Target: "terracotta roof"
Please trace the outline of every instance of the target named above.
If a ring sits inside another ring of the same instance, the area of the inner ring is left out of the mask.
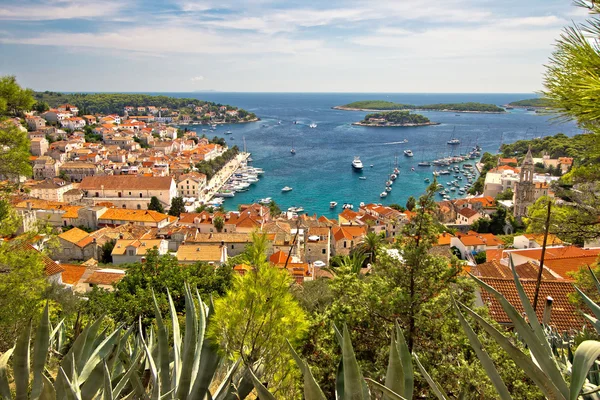
[[[349,209],[344,209],[344,211],[339,214],[340,219],[344,219],[350,221],[354,220],[359,214]]]
[[[527,239],[532,240],[542,247],[543,244],[544,234],[537,234],[531,233],[529,234],[524,234],[524,235]],[[562,240],[557,237],[556,235],[552,234],[548,234],[547,241],[547,246],[554,246],[561,245],[563,244]]]
[[[86,232],[76,227],[75,227],[71,229],[58,235],[59,238],[71,243],[76,244],[90,237],[90,235]]]
[[[563,280],[556,280],[552,281],[542,281],[540,289],[540,299],[544,300],[551,296],[553,303],[550,324],[560,332],[575,330],[579,331],[585,324],[577,309],[570,303],[568,296],[575,291],[571,282]],[[513,279],[491,278],[482,277],[482,281],[495,288],[499,292],[523,315],[524,310],[520,301]],[[482,289],[481,294],[482,300],[489,307],[491,317],[498,322],[504,324],[511,324],[511,322],[499,303],[486,291]],[[536,280],[520,280],[530,301],[532,302],[536,284]],[[537,316],[541,320],[544,308],[544,301],[541,301],[538,305],[536,312]]]
[[[274,264],[280,264],[284,265],[288,259],[288,254],[287,254],[282,251],[279,251],[274,253],[269,257],[269,261]]]
[[[152,177],[128,175],[118,175],[116,176],[89,176],[84,178],[80,184],[79,188],[83,190],[99,190],[103,185],[105,190],[130,190],[170,190],[173,181],[170,176],[162,177],[152,176]]]
[[[147,254],[148,250],[152,249],[155,247],[160,248],[163,239],[136,239],[132,240],[118,239],[110,255],[125,255],[128,247],[134,247],[136,250],[136,256],[142,256]]]
[[[177,257],[178,261],[190,261],[219,262],[221,261],[222,249],[220,245],[208,245],[188,244],[179,246],[176,257]]]
[[[338,241],[344,239],[352,240],[356,238],[361,238],[366,235],[366,228],[357,226],[336,226],[332,228],[333,237]]]
[[[491,250],[486,250],[486,259],[487,261],[496,260],[500,260],[504,257],[503,256],[504,249],[489,249]]]
[[[545,259],[546,260],[558,258],[577,257],[594,256],[600,255],[600,248],[586,249],[574,246],[564,246],[560,247],[554,247],[546,248]],[[538,260],[541,258],[542,248],[535,248],[537,249],[512,250],[511,253]]]
[[[41,261],[44,266],[44,271],[46,276],[52,276],[61,273],[65,270],[61,266],[49,257],[43,253],[38,250],[30,244],[21,242],[16,244],[16,249],[22,251],[28,252],[29,251],[35,252],[39,254],[41,258]]]
[[[168,215],[160,213],[156,211],[150,210],[134,210],[126,209],[110,208],[99,218],[99,222],[108,220],[119,221],[144,222],[159,222],[164,220],[168,218]]]
[[[445,245],[449,245],[452,237],[454,237],[455,236],[450,233],[446,232],[442,232],[444,233],[439,234],[437,239],[437,243],[436,244],[440,246]]]
[[[566,279],[570,279],[570,273],[576,272],[582,268],[596,264],[598,259],[596,255],[591,256],[575,257],[570,257],[550,259],[544,259],[544,266],[550,269],[559,275]]]
[[[193,238],[188,241],[189,243],[193,242],[198,243],[206,242],[204,243],[216,243],[220,244],[221,242],[230,243],[248,243],[252,240],[248,233],[205,233],[203,234],[196,234]]]
[[[64,269],[62,275],[62,282],[66,284],[74,285],[78,283],[87,269],[85,266],[72,264],[61,264],[62,268]]]
[[[504,278],[512,279],[513,277],[512,272],[509,266],[502,264],[497,260],[493,260],[474,266],[471,270],[472,274],[479,277]],[[536,279],[539,271],[539,266],[530,262],[529,262],[515,266],[517,274],[521,279]],[[544,268],[542,275],[542,280],[555,280],[559,279],[552,274],[548,269]]]
[[[115,284],[122,279],[125,275],[125,273],[107,272],[101,271],[94,271],[88,278],[84,283],[99,285],[111,285]]]
[[[458,212],[458,214],[460,214],[467,218],[470,218],[478,214],[478,213],[476,210],[466,207],[461,209]]]

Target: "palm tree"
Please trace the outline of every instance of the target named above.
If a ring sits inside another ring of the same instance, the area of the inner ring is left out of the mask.
[[[372,265],[376,260],[376,254],[380,247],[382,243],[382,239],[380,235],[379,235],[374,232],[369,232],[365,237],[363,242],[361,245],[362,252],[369,255],[369,261]]]
[[[222,232],[222,231],[224,227],[224,221],[223,217],[219,216],[218,216],[214,218],[213,223],[214,226],[217,231],[218,232]]]

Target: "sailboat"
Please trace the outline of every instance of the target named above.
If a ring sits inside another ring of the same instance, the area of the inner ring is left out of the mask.
[[[431,163],[429,161],[425,161],[424,158],[424,154],[422,151],[421,161],[417,164],[418,166],[427,167],[431,166]]]
[[[459,145],[461,143],[459,139],[455,137],[454,136],[455,130],[455,126],[452,133],[452,135],[451,139],[447,142],[447,144],[452,145]]]
[[[292,146],[290,152],[293,155],[297,154],[296,153],[296,151],[294,147],[293,138],[292,141]]]

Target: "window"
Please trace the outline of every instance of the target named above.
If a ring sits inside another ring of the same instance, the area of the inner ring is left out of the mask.
[[[326,249],[322,249],[322,254],[326,254]]]
[[[135,255],[135,251],[133,249],[129,249],[128,251],[127,249],[127,252],[129,256],[133,256]]]
[[[99,192],[96,192],[95,195],[95,197],[99,197]]]
[[[343,243],[343,247],[346,248],[347,247],[347,243],[345,240]]]
[[[133,193],[131,192],[127,193],[130,195]]]
[[[139,204],[137,204],[137,209],[140,210],[141,209],[141,205]]]
[[[124,205],[123,203],[122,208],[125,209],[126,207],[125,203]]]
[[[234,245],[232,243],[231,247],[232,251],[234,249]]]
[[[142,198],[143,196],[142,192],[141,194],[140,192],[139,197]]]

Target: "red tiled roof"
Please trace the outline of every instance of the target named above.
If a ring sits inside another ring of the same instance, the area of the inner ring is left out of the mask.
[[[118,273],[99,271],[94,271],[90,276],[84,283],[89,283],[99,285],[111,285],[116,283],[122,279],[126,275],[122,273]]]
[[[577,310],[569,301],[568,296],[575,291],[571,282],[563,280],[556,280],[552,281],[542,281],[540,289],[540,299],[544,300],[551,296],[553,303],[550,322],[550,325],[560,332],[575,330],[579,331],[585,324],[583,319]],[[502,294],[515,308],[519,312],[523,315],[524,311],[513,279],[489,278],[482,278],[482,280]],[[504,324],[512,324],[512,323],[500,305],[493,296],[486,291],[482,289],[481,296],[484,303],[488,306],[491,317],[498,322]],[[520,280],[528,297],[532,303],[533,300],[536,282],[535,280]],[[538,319],[542,319],[544,307],[544,301],[540,301],[538,305],[536,312]]]
[[[63,264],[61,265],[64,270],[62,274],[62,283],[73,285],[77,284],[85,272],[87,267],[81,265],[69,264]]]
[[[274,264],[285,264],[288,259],[288,254],[287,254],[282,251],[278,251],[269,257],[269,261]]]
[[[598,258],[596,255],[577,257],[570,257],[551,259],[544,259],[544,266],[550,269],[559,275],[566,279],[570,279],[569,273],[575,272],[582,268],[592,265],[596,263]]]
[[[479,213],[475,210],[470,208],[465,207],[467,208],[463,208],[458,211],[458,214],[460,214],[467,218],[470,218],[474,216]]]
[[[507,278],[512,279],[513,277],[512,272],[509,266],[502,264],[496,260],[492,260],[475,266],[471,269],[471,273],[475,276],[481,277],[500,278]],[[517,274],[521,279],[536,279],[539,271],[539,267],[531,262],[529,262],[515,266]],[[545,267],[542,273],[542,280],[555,280],[559,279],[550,272]]]

